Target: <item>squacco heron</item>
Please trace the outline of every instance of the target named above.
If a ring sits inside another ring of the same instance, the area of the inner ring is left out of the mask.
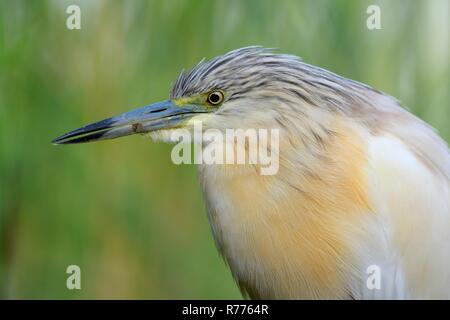
[[[450,154],[447,145],[430,126],[406,110],[393,98],[364,84],[344,78],[326,70],[304,63],[296,56],[275,53],[271,50],[259,47],[248,47],[235,50],[210,60],[201,62],[190,71],[182,72],[174,83],[169,99],[82,127],[53,140],[56,145],[96,141],[140,133],[157,140],[171,141],[171,133],[180,129],[193,130],[195,121],[201,121],[205,130],[211,128],[222,131],[232,128],[277,128],[279,132],[279,168],[275,175],[262,175],[256,170],[259,164],[198,164],[198,171],[207,206],[208,215],[217,247],[228,264],[237,283],[245,296],[257,299],[382,299],[450,298]]]

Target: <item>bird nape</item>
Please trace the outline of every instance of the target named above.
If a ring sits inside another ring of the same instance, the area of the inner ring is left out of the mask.
[[[302,62],[297,56],[280,54],[261,47],[245,47],[200,63],[191,70],[181,73],[174,84],[169,99],[71,131],[54,140],[54,144],[68,144],[109,139],[137,133],[145,134],[155,140],[176,141],[174,133],[180,130],[190,133],[195,132],[196,123],[201,122],[202,130],[258,132],[262,129],[279,130],[277,142],[249,144],[251,133],[244,137],[244,163],[199,163],[198,168],[200,181],[206,201],[208,215],[217,247],[227,262],[243,294],[251,298],[272,299],[365,299],[450,298],[450,155],[447,145],[432,128],[400,106],[395,99],[368,86]],[[262,148],[268,150],[278,158],[278,170],[272,175],[261,174],[261,164],[249,155]],[[215,150],[223,150],[224,143],[210,136],[208,141],[196,141],[202,152],[214,145]],[[238,139],[225,140],[225,150],[237,151]]]

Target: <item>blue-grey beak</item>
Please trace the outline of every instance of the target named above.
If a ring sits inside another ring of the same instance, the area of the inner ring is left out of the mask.
[[[191,117],[197,113],[208,112],[200,106],[194,105],[186,105],[181,107],[175,104],[170,100],[166,100],[124,113],[120,115],[103,120],[69,132],[53,140],[52,143],[57,144],[69,144],[89,142],[115,138],[139,133],[143,133],[160,129],[165,129],[177,127],[184,120]]]

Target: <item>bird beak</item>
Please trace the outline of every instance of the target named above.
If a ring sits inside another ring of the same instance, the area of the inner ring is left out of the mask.
[[[148,132],[161,129],[165,129],[177,127],[185,120],[197,113],[203,113],[207,112],[204,108],[198,105],[192,104],[181,106],[176,105],[172,100],[166,100],[137,109],[85,126],[67,133],[53,140],[52,143],[57,144],[71,144],[89,142],[116,138],[129,135]]]

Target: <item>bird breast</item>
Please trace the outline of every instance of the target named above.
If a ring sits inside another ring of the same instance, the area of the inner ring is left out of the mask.
[[[280,171],[272,176],[259,176],[258,171],[235,166],[204,165],[199,168],[200,178],[206,198],[209,216],[215,238],[219,249],[229,264],[234,275],[243,292],[253,298],[350,298],[345,281],[354,276],[357,257],[348,246],[348,241],[360,241],[362,225],[372,213],[371,205],[367,194],[365,168],[367,161],[367,148],[359,132],[336,122],[331,140],[323,148],[320,155],[300,154],[291,139],[280,139]]]

